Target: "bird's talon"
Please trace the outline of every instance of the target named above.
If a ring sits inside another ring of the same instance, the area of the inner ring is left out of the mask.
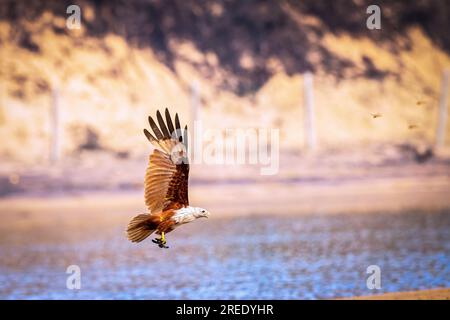
[[[154,238],[156,239],[152,239],[152,242],[156,244],[161,248],[166,248],[166,249],[170,247],[166,246],[167,242],[165,239],[159,238]]]

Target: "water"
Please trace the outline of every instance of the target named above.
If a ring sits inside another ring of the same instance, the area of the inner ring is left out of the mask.
[[[304,299],[329,298],[441,287],[450,287],[450,212],[444,211],[436,213],[377,214],[282,217],[265,216],[201,220],[183,227],[168,235],[170,250],[159,249],[149,241],[136,245],[125,240],[122,226],[86,231],[79,238],[66,230],[53,234],[50,241],[44,237],[28,234],[21,235],[20,241],[1,241],[0,246],[0,299]],[[366,267],[377,264],[381,269],[382,290],[369,290],[366,286]],[[81,267],[81,290],[66,289],[66,267],[74,263]]]

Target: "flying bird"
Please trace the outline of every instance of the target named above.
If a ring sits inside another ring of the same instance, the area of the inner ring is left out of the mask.
[[[381,117],[382,115],[379,113],[371,113],[371,114],[374,119],[377,118]]]
[[[189,173],[188,150],[188,130],[186,125],[182,131],[177,113],[175,117],[175,126],[172,120],[168,109],[166,107],[165,114],[166,123],[158,110],[156,116],[159,126],[155,122],[152,117],[149,117],[150,126],[153,131],[154,135],[144,128],[145,137],[156,147],[149,158],[149,162],[145,176],[144,185],[145,203],[150,213],[136,215],[129,223],[127,229],[128,239],[133,242],[141,242],[154,232],[161,237],[151,240],[161,248],[168,248],[165,235],[181,225],[191,222],[199,218],[208,218],[210,214],[206,209],[190,206],[188,198],[188,179]]]
[[[408,127],[408,129],[412,130],[418,128],[418,125],[414,124],[409,124]]]

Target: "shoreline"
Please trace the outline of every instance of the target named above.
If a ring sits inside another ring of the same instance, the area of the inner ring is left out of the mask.
[[[339,299],[340,300],[450,300],[450,288],[438,288],[436,289],[429,289],[412,291],[398,292],[393,292],[381,294],[372,295],[368,296],[362,296]]]
[[[450,208],[450,183],[447,177],[436,179],[394,178],[382,179],[370,179],[357,181],[334,183],[299,183],[287,184],[272,182],[254,184],[210,185],[192,185],[189,189],[190,204],[204,207],[220,216],[230,216],[272,214],[286,214],[293,215],[351,213],[398,212],[415,210],[428,211],[446,210]],[[72,212],[78,210],[118,212],[146,212],[143,190],[138,190],[129,191],[73,191],[45,194],[44,192],[36,194],[24,193],[0,197],[0,214],[28,211],[36,211],[47,212],[67,210]]]

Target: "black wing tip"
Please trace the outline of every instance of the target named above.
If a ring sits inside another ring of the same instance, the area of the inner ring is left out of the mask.
[[[159,119],[162,119],[162,116],[160,111],[158,109],[156,112],[156,116],[159,122]],[[160,124],[161,126],[161,123]]]
[[[151,116],[147,117],[149,118],[150,127],[151,127],[157,139],[163,139],[164,137],[163,133],[160,130],[158,126],[154,120]]]
[[[149,141],[151,142],[156,141],[156,139],[147,129],[143,129],[144,134]]]
[[[153,118],[151,117],[153,116],[148,116],[148,121],[151,127],[153,128],[154,124],[155,126],[156,124]]]
[[[172,120],[168,107],[167,109],[166,107],[165,112],[165,116],[168,130],[171,137],[172,139],[174,136],[175,140],[178,136],[173,123]]]
[[[169,130],[167,128],[166,123],[165,123],[163,118],[159,110],[157,110],[157,118],[159,125],[160,130],[162,133],[164,138],[166,139],[170,139],[171,137]]]
[[[156,119],[158,120],[161,116],[161,114],[159,110],[157,110],[156,113]]]
[[[181,143],[183,140],[183,131],[180,124],[178,113],[175,113],[175,128],[170,113],[169,108],[165,108],[164,110],[166,121],[165,121],[159,109],[156,110],[156,117],[157,123],[152,116],[148,116],[148,121],[150,126],[153,131],[156,138],[152,136],[148,130],[144,131],[148,139],[151,141],[148,134],[156,140],[165,139],[170,139],[174,134],[176,139],[178,139]],[[186,131],[187,129],[187,124],[183,130]]]
[[[183,136],[184,137],[183,142],[183,143],[185,147],[187,151],[188,149],[188,126],[186,125],[185,124]]]

